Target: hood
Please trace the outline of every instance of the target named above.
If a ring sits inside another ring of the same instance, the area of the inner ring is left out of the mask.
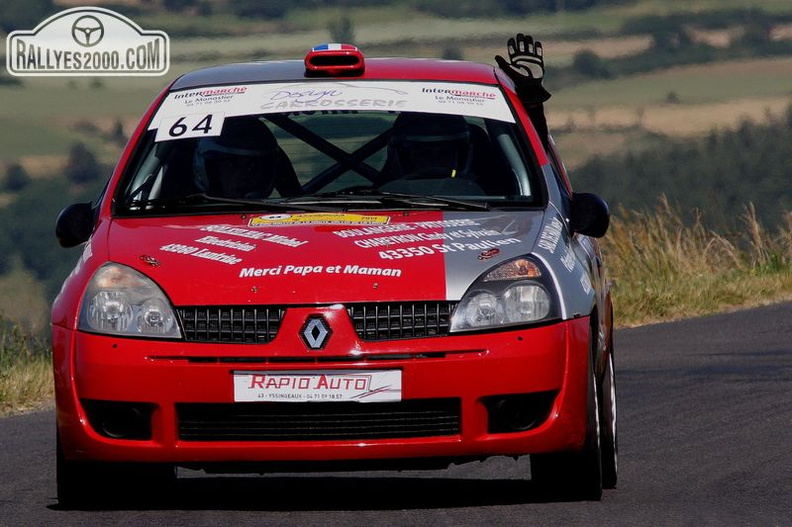
[[[137,269],[159,284],[175,305],[326,304],[349,302],[438,300],[458,300],[479,275],[501,262],[531,252],[544,219],[542,211],[498,212],[469,212],[405,211],[391,212],[373,211],[364,213],[322,213],[196,216],[115,219],[108,233],[109,259]]]

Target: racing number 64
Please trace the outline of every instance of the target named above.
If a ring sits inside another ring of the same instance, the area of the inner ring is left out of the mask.
[[[158,141],[196,137],[220,136],[225,115],[220,113],[212,114],[196,114],[163,118],[157,132],[156,140]]]

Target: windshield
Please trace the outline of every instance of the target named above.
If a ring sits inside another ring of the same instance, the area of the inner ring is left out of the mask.
[[[118,188],[115,200],[117,214],[193,213],[245,209],[268,210],[330,210],[378,207],[434,207],[457,208],[508,205],[539,205],[539,186],[531,156],[525,152],[523,138],[500,91],[490,85],[473,92],[467,84],[462,94],[448,92],[449,83],[356,83],[320,87],[313,83],[284,86],[263,85],[211,88],[170,94],[156,114]],[[354,93],[356,98],[341,98],[342,93]]]

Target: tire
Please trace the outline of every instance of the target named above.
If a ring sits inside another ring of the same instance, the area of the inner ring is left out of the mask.
[[[61,507],[72,507],[82,505],[82,498],[86,493],[84,482],[84,473],[80,463],[66,460],[64,456],[59,435],[56,441],[56,482],[58,501]]]
[[[144,502],[159,502],[171,495],[176,481],[176,471],[174,466],[165,464],[129,463],[111,463],[76,461],[66,459],[59,437],[56,441],[56,482],[59,506],[66,508],[94,508],[102,506]]]
[[[547,491],[562,499],[597,501],[601,500],[603,485],[600,413],[597,391],[597,383],[592,361],[592,357],[590,353],[589,360],[587,419],[587,433],[583,449],[578,452],[568,452],[545,454],[535,454],[530,456],[531,478],[540,491]],[[596,343],[595,339],[596,332],[592,331],[592,350]]]
[[[602,446],[601,445],[603,489],[613,489],[617,487],[618,471],[618,432],[616,386],[613,350],[611,346],[609,357],[600,387],[601,400],[600,409],[600,415]]]

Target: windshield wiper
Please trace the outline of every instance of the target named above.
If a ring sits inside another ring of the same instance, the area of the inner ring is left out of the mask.
[[[359,189],[350,191],[341,191],[318,194],[312,196],[291,198],[282,202],[297,204],[305,203],[362,204],[374,204],[385,205],[390,204],[407,205],[413,207],[434,207],[453,208],[453,210],[490,210],[490,205],[486,202],[476,201],[445,197],[417,194],[396,193],[371,189]]]
[[[328,207],[321,207],[281,201],[272,201],[264,199],[236,198],[227,198],[200,193],[177,198],[162,198],[142,200],[131,200],[124,206],[129,211],[145,211],[149,210],[164,211],[177,210],[181,208],[192,208],[203,205],[233,205],[244,206],[261,210],[291,211],[298,210],[306,211],[327,212],[336,209]]]

